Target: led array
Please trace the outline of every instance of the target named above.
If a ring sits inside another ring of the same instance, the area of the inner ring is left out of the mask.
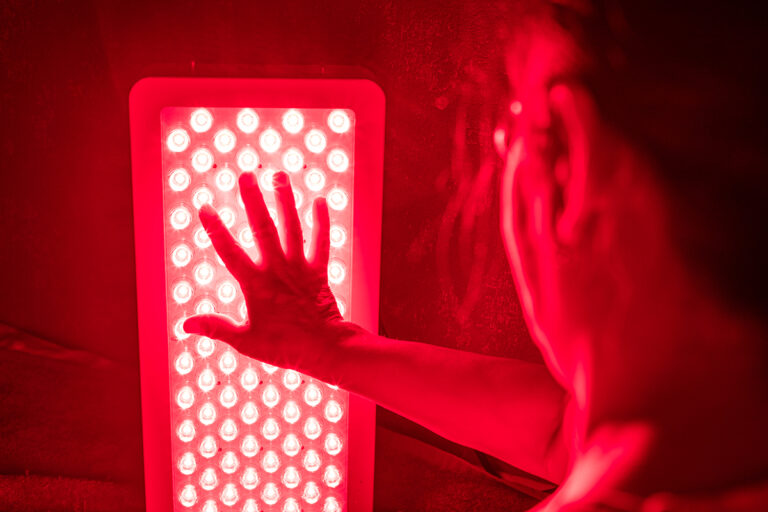
[[[285,512],[304,510],[341,511],[345,505],[348,393],[291,370],[281,369],[240,356],[222,342],[182,332],[183,319],[193,314],[220,312],[240,321],[248,314],[240,287],[217,256],[196,214],[203,204],[213,205],[236,239],[256,261],[260,257],[235,183],[242,172],[255,172],[272,217],[277,220],[271,176],[280,169],[288,173],[294,188],[296,204],[307,241],[312,225],[311,206],[317,196],[326,196],[331,216],[329,282],[344,316],[350,292],[354,121],[353,112],[339,109],[167,108],[162,111],[164,198],[169,330],[173,475],[176,510],[227,511],[279,510]]]

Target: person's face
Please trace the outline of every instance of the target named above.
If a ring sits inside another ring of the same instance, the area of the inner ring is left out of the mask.
[[[569,289],[567,265],[563,265],[557,233],[557,214],[562,198],[562,174],[569,171],[558,155],[559,129],[553,116],[551,105],[552,91],[561,77],[566,77],[573,62],[567,51],[568,43],[556,32],[537,28],[513,46],[508,55],[508,67],[511,95],[506,121],[495,134],[497,147],[505,161],[501,193],[501,229],[509,261],[528,325],[551,370],[562,380],[570,380],[578,357],[574,351],[572,342],[576,330],[572,319],[574,306]]]

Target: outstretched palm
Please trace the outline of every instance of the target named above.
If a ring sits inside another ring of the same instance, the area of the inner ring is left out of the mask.
[[[200,315],[191,317],[184,322],[184,331],[223,340],[243,354],[279,366],[301,369],[309,365],[307,359],[314,359],[326,352],[346,334],[360,329],[342,320],[334,297],[328,285],[327,272],[329,253],[329,216],[325,200],[319,197],[313,204],[314,227],[308,257],[304,256],[302,232],[289,179],[285,173],[276,173],[274,180],[280,236],[269,214],[254,174],[247,172],[240,176],[239,184],[247,215],[261,254],[261,260],[254,263],[234,238],[213,209],[207,205],[200,210],[200,218],[217,252],[228,269],[239,282],[246,301],[249,319],[243,324],[237,324],[228,317],[220,315]]]

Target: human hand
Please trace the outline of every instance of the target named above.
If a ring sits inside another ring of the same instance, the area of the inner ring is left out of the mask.
[[[329,257],[329,216],[325,198],[317,198],[313,205],[313,230],[308,257],[304,255],[302,231],[288,174],[282,172],[276,173],[274,180],[280,235],[269,214],[255,175],[249,171],[240,176],[239,185],[247,216],[261,255],[260,261],[254,262],[237,242],[212,207],[205,205],[200,210],[200,219],[222,261],[239,283],[246,301],[248,320],[243,324],[237,324],[228,316],[212,314],[191,316],[182,326],[186,332],[222,340],[243,354],[268,363],[309,373],[317,373],[342,340],[361,331],[360,327],[343,320],[328,284],[327,268]]]

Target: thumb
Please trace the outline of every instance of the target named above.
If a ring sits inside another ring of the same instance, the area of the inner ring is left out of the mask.
[[[183,330],[187,333],[200,335],[221,340],[229,344],[234,346],[242,335],[246,332],[247,327],[243,324],[237,324],[228,316],[217,314],[207,314],[205,315],[197,315],[187,318],[183,325]]]

